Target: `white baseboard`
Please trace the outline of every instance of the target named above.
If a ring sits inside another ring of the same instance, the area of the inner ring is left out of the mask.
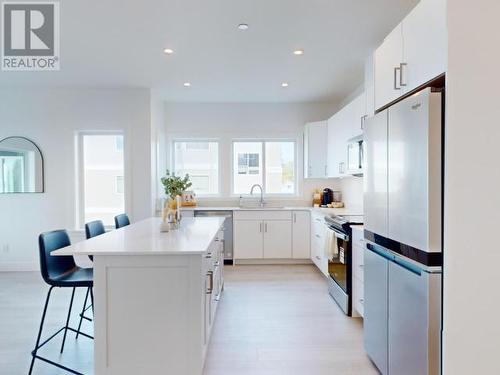
[[[0,272],[27,272],[40,271],[40,267],[39,263],[25,262],[4,262],[0,263]]]

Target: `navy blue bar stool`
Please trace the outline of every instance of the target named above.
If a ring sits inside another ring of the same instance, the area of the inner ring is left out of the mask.
[[[93,303],[92,285],[93,287],[93,269],[81,268],[76,265],[72,256],[51,256],[50,253],[55,250],[71,245],[68,233],[64,230],[58,230],[50,232],[44,233],[39,236],[39,244],[40,266],[42,276],[44,280],[50,287],[47,296],[43,312],[35,347],[32,353],[32,359],[29,371],[31,375],[36,358],[74,374],[84,375],[83,374],[41,356],[37,354],[38,350],[61,332],[64,332],[60,352],[63,353],[66,336],[68,330],[79,333],[76,329],[69,327],[70,316],[75,293],[75,289],[79,287],[90,288],[91,298]],[[42,343],[40,343],[44,323],[51,294],[54,287],[65,288],[73,288],[65,326],[51,336]],[[80,334],[93,340],[93,337],[82,332]]]
[[[116,229],[118,229],[128,225],[130,225],[130,221],[127,215],[125,214],[122,214],[115,216],[114,220]]]
[[[89,239],[100,235],[105,233],[105,228],[103,223],[101,220],[97,220],[85,224],[85,228],[86,238]],[[90,294],[92,292],[91,288],[88,288],[85,297],[82,311],[80,314],[80,319],[78,327],[78,332],[75,338],[78,338],[80,331],[83,319],[90,321],[93,319],[85,316],[85,312],[93,306],[92,303],[87,306],[87,302]],[[90,260],[93,261],[93,256],[89,255]]]

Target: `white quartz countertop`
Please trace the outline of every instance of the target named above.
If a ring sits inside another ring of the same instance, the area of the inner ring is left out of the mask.
[[[166,232],[160,232],[161,218],[151,218],[134,223],[130,225],[72,245],[52,252],[51,255],[165,255],[200,254],[206,252],[209,246],[213,241],[224,222],[224,217],[197,217],[195,218],[183,218],[179,229]]]
[[[263,208],[257,207],[250,207],[228,206],[197,206],[195,207],[182,207],[181,211],[182,210],[189,211],[261,211],[279,211],[283,210],[288,211],[309,211],[322,213],[325,215],[329,214],[342,215],[357,215],[362,216],[363,214],[362,209],[358,208],[345,207],[343,208],[327,208],[304,206],[298,206],[276,207],[268,206]]]

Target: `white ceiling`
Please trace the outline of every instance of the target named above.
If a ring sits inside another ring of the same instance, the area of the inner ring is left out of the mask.
[[[145,87],[158,89],[164,99],[169,101],[214,102],[296,102],[331,101],[343,98],[363,81],[363,61],[390,31],[419,0],[113,0],[62,0],[61,5],[61,72],[0,72],[0,87],[25,86],[58,87]],[[245,31],[237,30],[237,24],[249,23],[250,28]],[[304,49],[304,56],[293,56],[292,51],[298,48]],[[164,55],[163,50],[166,46],[176,51],[171,55]],[[281,88],[282,81],[290,82],[288,88]],[[187,80],[193,85],[189,88],[182,87]]]

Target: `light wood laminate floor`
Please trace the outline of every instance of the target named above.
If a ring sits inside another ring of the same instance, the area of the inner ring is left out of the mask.
[[[312,266],[227,266],[225,292],[219,308],[209,349],[204,375],[309,375],[378,374],[363,350],[362,320],[346,317],[329,296],[323,276]],[[10,375],[27,374],[30,362],[30,354],[35,341],[40,317],[48,288],[42,281],[39,273],[0,273],[0,374]],[[42,349],[43,354],[86,374],[93,374],[93,346],[91,341],[84,337],[75,340],[74,334],[68,333],[64,354],[58,355],[62,335]],[[70,297],[70,290],[55,289],[49,308],[45,333],[51,333],[63,325]],[[51,375],[68,374],[37,360],[34,375]],[[81,288],[76,297],[74,307],[79,310],[82,306],[85,291]],[[84,323],[85,331],[91,333],[91,324]],[[74,326],[78,323],[76,310],[72,320]]]

